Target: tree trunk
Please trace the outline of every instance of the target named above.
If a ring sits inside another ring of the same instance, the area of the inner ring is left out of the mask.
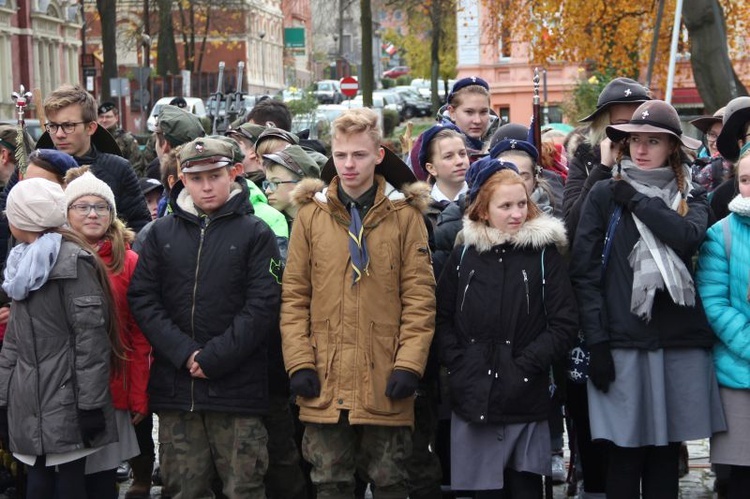
[[[116,24],[117,2],[114,0],[97,0],[96,5],[101,21],[103,58],[102,81],[100,97],[100,101],[105,101],[111,99],[110,78],[118,78],[118,70],[116,40]]]
[[[442,10],[442,2],[439,0],[433,0],[430,9],[431,33],[430,66],[432,115],[436,116],[441,104],[441,100],[438,94],[438,87],[440,76],[440,60],[439,58],[440,50]]]
[[[165,76],[169,73],[178,75],[179,71],[177,52],[174,36],[174,30],[172,12],[173,0],[158,0],[159,18],[159,25],[160,25],[157,50],[157,73],[161,76]]]
[[[359,76],[359,81],[363,99],[363,106],[368,107],[372,107],[373,101],[372,93],[374,88],[373,61],[372,38],[372,13],[370,0],[360,0],[361,12],[362,49],[361,66],[361,73]]]
[[[684,0],[683,19],[688,31],[691,44],[691,64],[695,81],[707,114],[711,114],[724,105],[734,97],[747,95],[747,91],[734,70],[728,55],[725,20],[721,7],[716,0]]]

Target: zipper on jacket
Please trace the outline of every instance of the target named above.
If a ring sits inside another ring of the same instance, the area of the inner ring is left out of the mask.
[[[466,285],[463,293],[462,300],[460,308],[461,311],[463,311],[463,307],[465,302],[466,295],[469,288],[470,282],[476,270],[472,269],[469,274],[468,276]]]
[[[527,314],[527,315],[530,314],[530,302],[529,283],[527,273],[525,269],[522,269],[522,273],[523,277],[526,296]]]
[[[196,300],[198,281],[202,249],[205,237],[205,233],[209,223],[208,217],[203,217],[201,220],[201,228],[198,251],[197,255],[193,291],[192,295],[191,316],[191,335],[193,340],[195,340],[195,328],[194,319],[196,304]],[[190,412],[193,412],[195,404],[194,391],[195,379],[191,377],[191,401]]]

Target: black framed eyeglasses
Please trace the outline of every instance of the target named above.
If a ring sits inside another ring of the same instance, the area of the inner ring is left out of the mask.
[[[104,216],[110,213],[110,207],[108,203],[99,203],[93,204],[82,203],[78,204],[70,205],[69,209],[73,209],[76,214],[84,216],[88,216],[93,208],[97,216]]]
[[[88,123],[85,121],[81,121],[79,122],[71,122],[59,123],[49,122],[45,124],[45,128],[47,132],[53,134],[57,133],[58,129],[62,128],[63,132],[67,134],[73,133],[78,125]]]
[[[286,184],[295,184],[299,182],[299,180],[279,181],[273,181],[263,180],[262,185],[264,191],[275,192],[279,185]]]

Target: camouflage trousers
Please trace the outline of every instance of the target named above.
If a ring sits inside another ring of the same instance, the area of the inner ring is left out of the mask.
[[[162,480],[172,499],[194,499],[214,497],[211,485],[217,475],[223,486],[222,492],[229,499],[265,499],[263,480],[268,464],[267,433],[260,417],[218,412],[159,411],[159,452]]]
[[[338,424],[322,424],[306,423],[302,445],[303,456],[312,465],[311,478],[316,487],[318,499],[349,499],[353,497],[355,482],[355,472],[364,480],[374,485],[374,499],[406,499],[408,492],[408,483],[405,463],[411,452],[411,429],[407,427],[397,427],[366,425],[350,425],[348,421],[348,411],[342,411]]]
[[[286,395],[275,395],[270,395],[269,413],[262,418],[268,434],[268,442],[267,446],[269,459],[268,469],[264,480],[268,499],[297,499],[306,497],[306,481],[302,470],[300,453],[295,440],[295,427],[289,399]]]

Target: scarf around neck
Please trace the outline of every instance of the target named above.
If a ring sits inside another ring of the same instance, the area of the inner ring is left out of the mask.
[[[58,233],[51,232],[43,235],[31,244],[24,243],[16,245],[9,254],[4,275],[5,279],[2,285],[4,291],[14,300],[19,301],[25,299],[31,291],[39,290],[47,281],[51,270],[57,260],[62,242],[62,236]]]
[[[692,277],[685,264],[673,250],[656,237],[648,227],[635,214],[631,213],[640,235],[629,256],[628,260],[633,271],[633,282],[630,310],[642,320],[650,322],[655,292],[666,288],[675,303],[682,306],[693,306],[695,302],[695,289]],[[621,177],[640,193],[650,197],[656,197],[663,200],[667,206],[676,211],[683,197],[687,197],[687,192],[679,192],[676,176],[671,168],[660,168],[648,170],[640,169],[628,158],[621,160]],[[689,168],[684,164],[686,179],[690,178]]]

